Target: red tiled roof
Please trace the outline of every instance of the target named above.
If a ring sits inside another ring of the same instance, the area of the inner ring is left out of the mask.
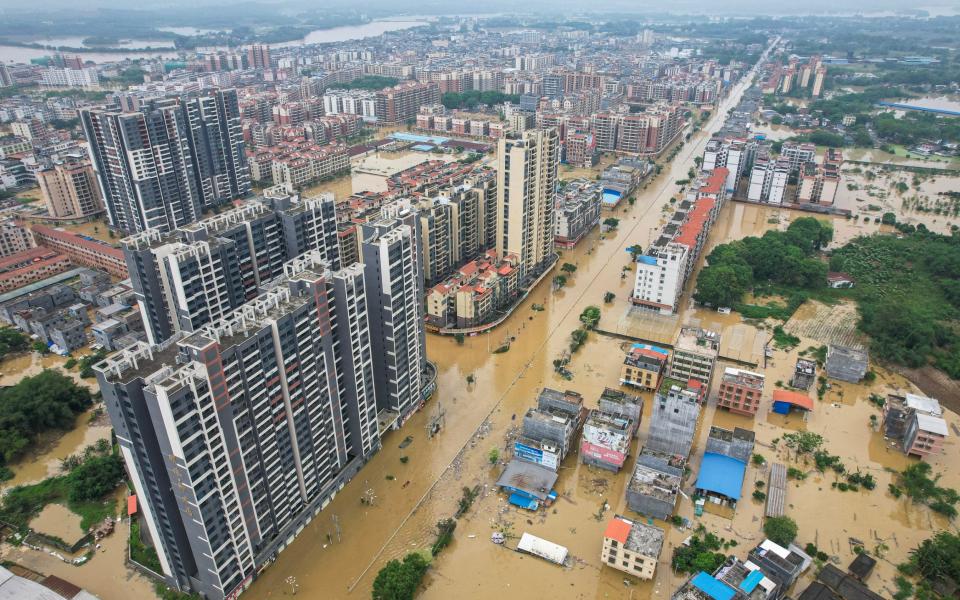
[[[59,240],[63,242],[77,245],[101,254],[106,255],[125,262],[124,256],[122,250],[109,245],[107,243],[87,238],[75,233],[69,231],[47,227],[42,225],[34,225],[30,228],[36,234]]]
[[[786,390],[774,390],[772,396],[774,402],[785,402],[807,410],[813,410],[814,406],[812,398],[803,393]]]
[[[616,540],[621,544],[625,544],[631,531],[631,524],[630,524],[619,518],[614,518],[608,525],[604,535],[604,537]]]
[[[704,184],[699,190],[700,193],[713,194],[719,194],[724,188],[726,179],[729,174],[729,170],[724,167],[718,167],[713,170],[706,180]]]

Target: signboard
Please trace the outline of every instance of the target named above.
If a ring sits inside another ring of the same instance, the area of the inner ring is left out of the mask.
[[[594,444],[584,441],[581,445],[581,454],[602,462],[618,466],[622,466],[626,459],[626,454],[612,449]]]
[[[559,456],[555,453],[549,452],[545,452],[541,449],[532,447],[515,441],[514,452],[515,457],[530,462],[541,465],[552,470],[557,470],[559,463]]]

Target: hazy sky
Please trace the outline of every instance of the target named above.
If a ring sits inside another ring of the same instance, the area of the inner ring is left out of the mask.
[[[917,3],[903,0],[807,0],[802,3],[779,2],[768,0],[728,0],[719,3],[714,0],[679,0],[644,2],[632,0],[528,0],[523,3],[524,11],[541,11],[555,15],[560,11],[570,14],[581,12],[613,12],[651,14],[670,12],[717,14],[788,14],[802,11],[808,13],[843,13],[935,7],[958,7],[957,0],[921,0]],[[85,0],[80,7],[75,0],[37,0],[27,3],[22,0],[0,0],[0,11],[26,11],[42,13],[47,10],[109,8],[131,10],[169,7],[184,8],[199,6],[214,6],[235,7],[249,4],[301,10],[338,9],[369,11],[372,17],[383,13],[434,14],[453,15],[472,5],[448,0],[263,0],[241,4],[225,2],[221,0],[161,0],[149,3],[132,3],[128,0]],[[516,0],[484,0],[474,12],[509,12],[517,10]]]

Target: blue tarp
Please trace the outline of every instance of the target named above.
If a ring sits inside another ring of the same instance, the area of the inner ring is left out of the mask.
[[[745,474],[746,464],[734,458],[716,453],[708,452],[704,454],[695,488],[723,495],[734,500],[740,500],[743,481]]]
[[[637,255],[637,262],[639,262],[650,265],[656,265],[658,260],[654,257],[646,255]]]
[[[530,499],[518,493],[514,493],[509,498],[509,502],[512,504],[528,510],[535,511],[539,507],[539,503],[535,500]]]
[[[781,414],[785,415],[789,413],[791,408],[791,404],[786,402],[780,401],[774,401],[772,407],[773,413]]]
[[[735,591],[726,585],[705,572],[702,571],[695,576],[691,582],[694,586],[702,591],[715,600],[732,600],[735,595]]]
[[[632,349],[641,348],[654,351],[655,352],[667,356],[669,355],[669,351],[663,348],[648,344],[638,343],[634,343],[631,347]]]
[[[759,569],[758,569],[751,572],[739,585],[740,589],[749,594],[753,591],[756,587],[764,578],[764,573]]]

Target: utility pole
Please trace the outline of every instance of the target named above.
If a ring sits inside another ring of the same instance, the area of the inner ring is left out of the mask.
[[[341,529],[339,521],[338,515],[334,514],[332,516],[333,523],[336,531],[338,543],[341,542]]]

